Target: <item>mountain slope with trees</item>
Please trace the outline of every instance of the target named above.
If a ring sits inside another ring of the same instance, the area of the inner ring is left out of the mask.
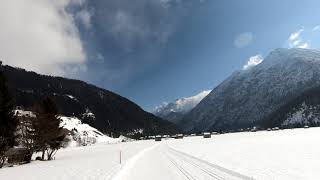
[[[59,109],[59,113],[69,117],[73,116],[77,117],[86,123],[111,136],[117,136],[120,134],[133,134],[133,132],[140,132],[142,135],[167,134],[177,133],[177,129],[175,125],[167,121],[157,117],[152,114],[145,111],[137,105],[129,100],[114,93],[104,89],[89,84],[82,81],[50,76],[42,75],[33,72],[29,72],[23,69],[6,66],[2,66],[3,73],[7,76],[17,105],[24,109],[28,110],[43,97],[48,96],[53,97]]]
[[[189,113],[183,119],[180,124],[186,131],[203,131],[236,130],[242,128],[249,128],[255,126],[259,127],[292,126],[296,126],[293,124],[309,124],[303,123],[304,119],[297,120],[301,108],[306,109],[314,108],[313,114],[317,114],[316,110],[319,103],[316,98],[320,84],[320,51],[308,49],[276,49],[267,56],[262,63],[249,69],[235,72],[218,86]],[[316,121],[315,119],[310,121]]]

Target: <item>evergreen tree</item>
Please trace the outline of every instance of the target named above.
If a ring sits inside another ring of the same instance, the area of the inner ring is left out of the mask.
[[[58,117],[58,112],[57,107],[55,103],[52,98],[46,97],[35,107],[35,111],[36,117],[32,122],[32,128],[34,131],[33,139],[36,152],[37,151],[42,152],[42,160],[45,160],[45,156],[47,156],[47,160],[51,160],[57,151],[61,148],[64,137],[62,133],[62,129],[60,126],[60,120]]]
[[[14,146],[15,142],[15,133],[17,125],[17,120],[14,115],[13,109],[14,105],[12,97],[9,92],[7,79],[3,73],[0,68],[0,168],[2,167],[6,159],[6,151],[10,148]]]

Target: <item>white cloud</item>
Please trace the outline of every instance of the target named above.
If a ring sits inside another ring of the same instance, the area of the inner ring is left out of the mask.
[[[246,33],[242,33],[238,35],[237,36],[234,41],[234,45],[238,48],[243,48],[251,44],[253,40],[253,34],[250,32],[244,32]]]
[[[303,40],[302,35],[303,32],[304,34],[304,28],[302,28],[290,34],[289,38],[288,39],[288,44],[290,48],[308,48],[309,46],[309,44]]]
[[[297,31],[290,34],[289,40],[292,41],[294,41],[300,38],[300,35],[304,30],[305,29],[301,29]]]
[[[79,5],[83,4],[84,0],[59,0],[55,1],[47,0],[8,0],[2,2],[0,8],[0,59],[6,64],[20,67],[46,74],[57,75],[63,75],[69,74],[70,66],[72,71],[82,71],[86,70],[85,62],[86,56],[79,35],[79,33],[74,21],[74,16],[70,14],[66,11],[66,7],[72,5]]]
[[[263,61],[263,59],[262,55],[259,54],[251,57],[250,57],[246,65],[243,66],[243,70],[246,70],[251,68],[259,64]]]

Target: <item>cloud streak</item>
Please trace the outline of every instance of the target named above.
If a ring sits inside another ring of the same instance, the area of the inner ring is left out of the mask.
[[[313,31],[319,31],[320,29],[320,25],[315,26],[312,30]]]
[[[253,34],[250,32],[245,32],[243,33],[242,33],[236,36],[236,37],[234,41],[234,46],[238,48],[242,48],[246,47],[252,43],[253,39]]]

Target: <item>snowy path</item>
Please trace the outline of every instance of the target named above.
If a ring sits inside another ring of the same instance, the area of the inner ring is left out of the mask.
[[[219,135],[213,135],[212,138],[206,139],[202,137],[190,137],[179,140],[174,139],[164,140],[160,142],[156,142],[150,140],[116,144],[100,144],[92,146],[76,148],[70,148],[59,151],[54,161],[44,161],[46,162],[34,161],[29,164],[8,168],[0,169],[0,180],[12,179],[17,180],[104,180],[112,179],[117,180],[189,180],[244,179],[270,180],[278,179],[285,180],[309,180],[320,179],[320,155],[319,151],[320,145],[320,128],[310,128],[308,129],[301,129],[274,131],[250,132],[234,133]],[[119,153],[121,149],[122,155],[122,164],[119,163]]]
[[[122,162],[125,163],[128,161],[138,153],[144,149],[153,145],[154,141],[141,141],[137,142],[132,142],[116,144],[102,144],[85,147],[63,149],[57,153],[56,160],[52,161],[34,161],[29,164],[8,168],[0,169],[0,180],[50,180],[105,180],[109,179],[120,170],[119,155],[120,149],[122,152]]]
[[[251,178],[233,171],[214,164],[208,162],[190,155],[173,149],[169,147],[169,153],[171,157],[170,159],[174,162],[176,160],[178,160],[174,163],[178,166],[182,167],[186,173],[185,175],[189,174],[191,178],[189,179],[208,179],[225,180],[223,179],[230,180],[240,180],[238,179],[246,180],[253,179]],[[194,171],[193,173],[191,172]]]
[[[133,166],[131,163],[130,168],[123,169],[113,180],[146,180],[150,179],[157,180],[169,179],[180,180],[244,180],[250,179],[249,177],[242,175],[238,173],[221,167],[213,164],[192,156],[188,154],[175,150],[171,148],[164,142],[149,149],[143,153],[143,157],[139,155],[139,159],[135,159]]]

